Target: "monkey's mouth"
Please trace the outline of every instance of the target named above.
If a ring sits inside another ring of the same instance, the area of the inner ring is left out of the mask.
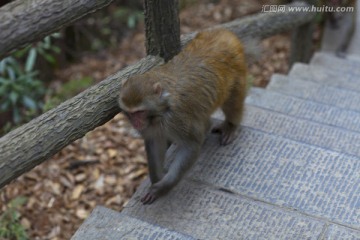
[[[135,129],[140,131],[146,128],[146,124],[147,112],[145,111],[138,111],[134,112],[128,112],[127,115],[132,124]]]

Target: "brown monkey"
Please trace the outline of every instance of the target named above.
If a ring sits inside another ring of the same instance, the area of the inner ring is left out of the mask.
[[[215,127],[213,131],[221,133],[220,141],[222,145],[228,144],[234,139],[236,130],[242,118],[243,106],[246,93],[246,68],[243,45],[233,33],[224,29],[200,32],[181,52],[166,64],[156,67],[144,74],[134,76],[123,82],[121,88],[118,99],[120,107],[128,117],[132,124],[142,135],[145,141],[151,184],[149,191],[141,200],[144,204],[149,204],[176,185],[186,171],[198,157],[203,142],[211,124],[210,116],[217,108],[221,107],[225,115],[225,121],[220,125]],[[163,166],[168,140],[176,146],[176,156],[165,173]]]

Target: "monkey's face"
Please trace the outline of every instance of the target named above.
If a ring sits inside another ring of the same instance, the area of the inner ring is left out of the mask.
[[[150,127],[154,127],[158,125],[161,119],[168,108],[167,99],[167,93],[166,97],[159,83],[152,84],[146,81],[146,80],[136,85],[136,79],[130,79],[122,85],[120,92],[118,101],[120,107],[128,118],[135,129],[142,132]]]

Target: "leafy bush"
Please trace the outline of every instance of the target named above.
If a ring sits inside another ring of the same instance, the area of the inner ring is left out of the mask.
[[[51,64],[55,65],[56,61],[54,54],[59,53],[60,49],[51,42],[52,37],[59,37],[58,34],[54,34],[46,37],[43,40],[34,45],[30,45],[21,50],[17,51],[11,56],[0,61],[0,113],[11,112],[11,123],[16,125],[32,118],[36,114],[42,111],[43,104],[42,100],[44,96],[45,92],[44,84],[38,79],[38,71],[35,70],[35,64],[38,56],[42,57]]]
[[[23,240],[27,240],[28,238],[25,230],[23,226],[21,225],[20,220],[21,215],[18,210],[18,208],[25,204],[27,200],[27,198],[20,196],[14,199],[8,204],[7,208],[1,216],[0,214],[0,239],[4,238],[5,239]]]
[[[12,111],[12,119],[13,123],[18,124],[24,120],[22,116],[24,112],[34,113],[42,108],[42,103],[40,100],[45,92],[42,82],[36,79],[37,72],[31,69],[30,62],[32,57],[29,53],[25,71],[16,59],[12,57],[8,57],[0,62],[0,112]]]

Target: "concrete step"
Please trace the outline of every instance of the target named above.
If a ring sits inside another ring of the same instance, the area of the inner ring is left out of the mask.
[[[172,212],[167,206],[167,211],[156,205],[146,206],[146,211],[150,221],[156,221],[172,228],[186,225],[184,232],[189,232],[193,227],[195,231],[196,238],[170,230],[159,225],[152,224],[103,207],[96,207],[89,217],[82,225],[71,239],[76,240],[86,240],[141,239],[170,239],[174,240],[201,239],[283,239],[356,239],[360,231],[334,224],[325,225],[325,222],[290,210],[284,210],[265,203],[251,200],[234,194],[222,192],[194,182],[185,180],[179,184],[178,188],[174,194],[178,194],[179,198],[171,199],[175,206]],[[189,210],[181,209],[182,204],[181,199],[193,199],[191,207],[198,205],[194,213],[187,214]],[[218,202],[222,200],[228,201],[232,204],[236,202],[236,206],[230,207],[232,205],[223,206]],[[144,191],[146,185],[142,184],[138,192]],[[179,216],[175,214],[179,211],[183,211],[184,215]],[[206,207],[205,203],[209,203],[212,208]],[[198,222],[196,216],[203,217]],[[241,223],[238,219],[244,219]],[[168,216],[168,221],[164,220]],[[214,222],[214,226],[209,225]],[[215,221],[216,216],[219,220]]]
[[[288,115],[261,108],[253,106],[247,105],[245,109],[244,120],[243,118],[242,125],[244,126],[257,129],[287,138],[328,149],[357,156],[360,156],[360,133],[337,127],[322,124],[303,119],[299,119]]]
[[[352,72],[355,74],[360,76],[360,63],[359,61],[355,61],[348,58],[341,58],[337,57],[334,53],[316,52],[318,53],[315,53],[311,60],[310,64],[313,66],[319,66],[324,69],[337,70],[335,71],[344,72]]]
[[[318,239],[325,227],[324,223],[312,217],[306,216],[290,209],[283,209],[279,207],[236,194],[220,190],[208,185],[190,180],[185,179],[168,194],[159,199],[151,205],[144,205],[140,203],[139,198],[146,193],[149,184],[143,184],[138,190],[128,205],[131,206],[124,209],[123,213],[169,229],[174,229],[185,234],[190,235],[196,239],[275,239]]]
[[[360,134],[360,112],[345,109],[325,104],[299,98],[287,95],[281,93],[260,88],[251,88],[246,101],[247,104],[270,110],[288,115],[294,117],[324,124],[358,132]]]
[[[347,59],[354,61],[360,62],[360,55],[352,54],[348,54],[347,57]]]
[[[149,182],[145,183],[136,193],[123,212],[128,215],[202,239],[237,239],[242,236],[246,239],[311,239],[319,239],[319,228],[323,232],[330,230],[326,227],[332,225],[341,228],[345,233],[353,232],[360,234],[359,207],[360,191],[360,158],[316,147],[243,126],[235,143],[220,148],[218,136],[210,135],[205,143],[200,157],[186,176],[185,180],[167,195],[157,200],[154,204],[147,206],[142,205],[139,200],[149,186]]]
[[[300,63],[295,63],[289,73],[289,77],[298,78],[319,83],[327,86],[331,86],[351,90],[356,91],[360,91],[360,75],[358,75],[353,71],[342,72],[334,70],[327,68],[322,68],[318,66],[308,65]]]
[[[73,239],[163,239],[155,236],[165,236],[169,239],[309,239],[357,239],[353,237],[360,236],[359,206],[360,192],[360,158],[312,146],[258,130],[242,126],[235,142],[225,147],[220,147],[218,135],[211,135],[207,138],[200,157],[182,181],[170,192],[150,205],[142,205],[139,200],[149,186],[149,180],[145,181],[131,199],[121,214],[98,208],[75,234]],[[123,219],[122,214],[130,216],[130,219]],[[170,162],[172,157],[170,152]]]
[[[360,112],[360,96],[359,92],[344,89],[340,89],[332,86],[324,85],[315,82],[307,81],[298,78],[292,77],[291,78],[283,75],[274,74],[267,88],[273,91],[282,93],[286,95],[291,95],[303,99],[314,101],[320,103],[331,105],[341,108]]]
[[[194,238],[179,233],[156,225],[145,222],[106,208],[105,207],[97,206],[86,220],[76,232],[71,239],[74,240],[98,240],[131,239],[148,239],[171,240],[194,240]]]

